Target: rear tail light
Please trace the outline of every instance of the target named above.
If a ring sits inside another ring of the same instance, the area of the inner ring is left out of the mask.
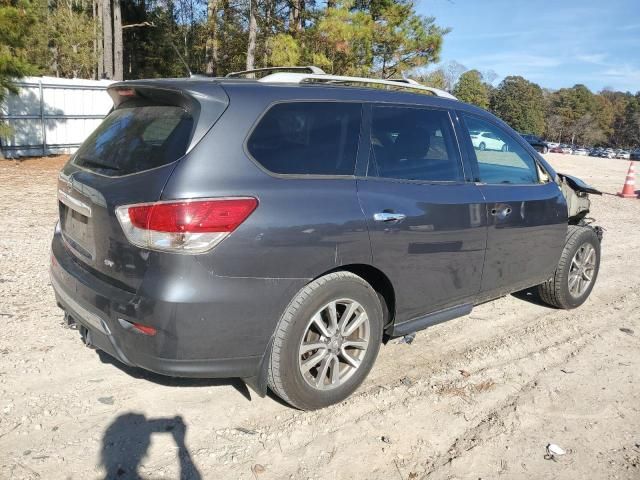
[[[116,215],[128,240],[136,246],[148,249],[190,254],[203,253],[213,248],[238,227],[256,209],[258,202],[255,198],[245,197],[160,202],[120,206],[116,208]]]

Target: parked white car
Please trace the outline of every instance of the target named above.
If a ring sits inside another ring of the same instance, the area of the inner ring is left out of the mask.
[[[630,152],[626,151],[621,151],[617,153],[615,158],[620,159],[630,159]]]
[[[481,150],[497,150],[506,151],[507,147],[506,143],[499,139],[493,132],[483,131],[471,131],[470,135],[474,148]]]
[[[589,151],[587,149],[581,148],[579,148],[574,150],[573,149],[572,154],[575,155],[587,156],[589,155]]]

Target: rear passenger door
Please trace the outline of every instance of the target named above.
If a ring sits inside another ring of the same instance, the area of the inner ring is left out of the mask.
[[[458,143],[448,110],[410,106],[368,105],[366,113],[370,119],[365,130],[368,160],[366,169],[358,179],[358,194],[367,221],[372,247],[373,263],[391,279],[396,293],[397,324],[447,307],[473,301],[480,288],[486,240],[486,218],[483,198],[478,187],[472,182],[467,182],[460,157]]]
[[[461,112],[463,132],[462,137],[472,164],[478,187],[486,199],[486,214],[488,221],[487,251],[482,282],[482,296],[490,297],[524,288],[543,281],[551,275],[555,269],[564,244],[567,227],[567,209],[565,200],[558,186],[536,161],[526,148],[505,129],[486,118]],[[475,131],[487,132],[499,140],[501,148],[480,150],[472,139]]]

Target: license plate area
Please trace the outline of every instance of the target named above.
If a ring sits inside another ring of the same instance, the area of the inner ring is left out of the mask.
[[[75,210],[64,203],[60,202],[60,207],[61,229],[65,240],[70,247],[78,254],[88,260],[94,261],[95,256],[95,245],[93,228],[91,218]]]

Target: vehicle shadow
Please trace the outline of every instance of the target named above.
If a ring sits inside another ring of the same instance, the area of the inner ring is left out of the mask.
[[[172,377],[158,374],[139,368],[127,366],[100,350],[95,350],[102,363],[114,366],[131,377],[148,381],[159,385],[173,387],[202,387],[225,386],[231,386],[243,396],[246,400],[251,401],[251,392],[245,383],[240,378],[224,378],[220,379],[212,378],[192,378]]]
[[[549,309],[555,309],[543,301],[540,296],[537,290],[537,287],[532,287],[527,289],[512,293],[512,296],[521,300],[523,300],[539,306],[545,307]]]
[[[105,469],[105,480],[123,479],[130,480],[161,478],[147,475],[141,475],[138,470],[143,460],[151,443],[151,434],[171,434],[176,444],[181,480],[201,480],[202,476],[194,464],[185,443],[186,425],[182,417],[178,416],[171,418],[146,418],[143,414],[130,412],[118,416],[108,427],[103,436],[101,452],[101,463]]]

